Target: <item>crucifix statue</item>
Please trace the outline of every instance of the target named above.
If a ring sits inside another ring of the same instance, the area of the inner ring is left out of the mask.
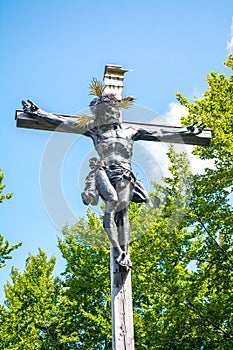
[[[140,140],[162,142],[208,145],[211,135],[209,130],[204,130],[200,123],[195,122],[186,128],[174,127],[132,122],[123,122],[121,116],[121,108],[126,109],[131,107],[135,99],[131,96],[122,98],[121,93],[123,86],[123,76],[126,71],[119,66],[108,65],[105,69],[105,84],[93,78],[89,87],[91,95],[96,96],[89,104],[92,115],[82,115],[78,116],[66,115],[45,112],[29,99],[28,102],[22,101],[24,111],[17,111],[16,117],[18,126],[83,134],[91,139],[99,157],[90,159],[90,172],[86,179],[85,186],[82,196],[84,204],[97,204],[99,196],[106,203],[103,224],[105,230],[111,243],[113,254],[114,264],[119,266],[118,270],[122,273],[127,275],[132,266],[129,254],[130,225],[128,215],[129,202],[144,202],[153,207],[158,207],[160,200],[156,197],[152,203],[143,185],[137,180],[132,171],[131,164],[134,142]],[[113,349],[133,349],[133,347],[117,347]]]

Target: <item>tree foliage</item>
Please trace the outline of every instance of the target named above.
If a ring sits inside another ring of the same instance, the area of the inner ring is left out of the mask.
[[[18,244],[11,246],[8,240],[4,240],[4,238],[1,234],[0,237],[0,268],[4,267],[6,265],[6,261],[7,259],[11,259],[11,257],[10,253],[15,249],[22,245],[22,243],[18,243]],[[2,194],[6,186],[2,184],[4,183],[3,182],[4,176],[2,171],[0,168],[0,203],[2,203],[5,199],[9,199],[12,197],[12,193]]]
[[[138,293],[135,297],[135,317],[139,320],[135,324],[135,334],[138,345],[146,349],[232,349],[233,335],[231,327],[233,314],[231,306],[233,294],[232,287],[233,270],[232,237],[232,209],[229,204],[227,191],[219,190],[216,186],[216,191],[208,180],[208,175],[194,176],[193,182],[188,181],[192,193],[186,206],[177,210],[176,206],[179,201],[177,197],[177,171],[179,167],[179,156],[171,167],[172,177],[165,179],[165,207],[154,218],[149,220],[150,212],[142,216],[146,222],[151,222],[150,226],[145,228],[145,233],[141,240],[132,243],[132,248],[137,247],[133,256],[138,274],[134,274],[134,293]],[[171,230],[170,220],[171,216],[175,224]]]
[[[54,278],[53,273],[55,262],[55,256],[48,260],[46,255],[40,248],[37,256],[29,255],[26,264],[24,272],[20,273],[17,268],[12,268],[11,277],[13,283],[7,282],[5,289],[6,299],[4,305],[1,309],[0,334],[0,349],[12,349],[16,350],[21,349],[27,350],[32,349],[63,349],[62,342],[62,337],[60,336],[59,313],[58,308],[61,301],[61,294],[58,280]]]
[[[104,237],[104,241],[108,243],[99,218],[89,212],[88,211],[86,220],[81,219],[72,229],[65,228],[64,233],[64,240],[59,239],[59,244],[63,257],[67,262],[66,269],[63,275],[66,290],[65,294],[69,301],[69,306],[65,309],[70,318],[68,323],[64,320],[64,326],[66,330],[67,339],[72,340],[75,349],[94,349],[92,350],[111,349],[111,307],[110,303],[111,299],[110,294],[109,251],[105,246],[98,243],[100,238],[102,242],[101,235]]]

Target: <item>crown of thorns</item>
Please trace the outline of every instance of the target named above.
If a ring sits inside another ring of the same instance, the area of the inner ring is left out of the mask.
[[[99,104],[105,103],[118,108],[119,102],[116,98],[114,94],[103,94],[102,96],[94,98],[90,103],[89,105],[91,110],[94,115]]]
[[[97,109],[99,104],[105,103],[119,109],[123,108],[124,109],[129,109],[133,104],[135,100],[134,96],[123,97],[120,101],[116,98],[114,94],[110,93],[111,94],[105,94],[104,92],[105,86],[102,82],[95,78],[92,78],[92,80],[89,86],[90,95],[97,96],[90,102],[89,106],[91,111],[94,115],[94,116],[82,115],[81,115],[75,123],[77,126],[82,127],[87,127],[89,123],[95,119],[95,115]]]

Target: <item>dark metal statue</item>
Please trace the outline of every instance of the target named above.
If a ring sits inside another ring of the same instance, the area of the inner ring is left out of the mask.
[[[129,247],[130,227],[128,215],[128,207],[130,202],[145,202],[152,206],[157,207],[160,201],[157,197],[153,204],[141,182],[137,181],[131,169],[131,162],[133,150],[133,143],[138,140],[161,141],[187,135],[199,134],[203,131],[201,125],[197,126],[192,125],[183,131],[170,133],[162,129],[153,131],[137,126],[123,126],[121,118],[120,108],[128,108],[133,102],[133,98],[127,97],[119,102],[113,94],[104,94],[103,86],[99,85],[100,89],[97,89],[98,85],[95,79],[95,93],[98,97],[93,100],[89,105],[94,117],[82,116],[75,118],[68,118],[64,116],[45,112],[37,106],[31,101],[26,102],[22,101],[24,112],[37,119],[43,118],[48,122],[57,125],[61,125],[74,133],[82,127],[84,135],[91,138],[95,148],[99,156],[99,159],[93,157],[90,161],[91,170],[86,179],[86,186],[82,195],[83,202],[87,205],[90,204],[97,205],[99,195],[106,204],[104,216],[103,225],[116,254],[115,258],[118,264],[126,268],[132,267],[128,252]]]

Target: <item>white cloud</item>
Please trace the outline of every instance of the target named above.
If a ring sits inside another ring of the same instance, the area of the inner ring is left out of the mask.
[[[231,37],[230,41],[227,42],[227,50],[231,52],[233,51],[233,17],[232,17],[231,32]]]
[[[169,103],[169,110],[167,111],[162,115],[158,117],[157,115],[153,121],[152,119],[151,123],[160,124],[170,125],[177,126],[181,126],[180,121],[181,116],[186,116],[188,113],[188,109],[177,102],[173,102]]]
[[[162,177],[170,175],[168,169],[169,163],[169,159],[167,155],[168,149],[171,144],[162,142],[160,143],[150,141],[152,142],[147,142],[143,143],[146,158],[149,162],[150,166],[150,172],[147,170],[149,181],[155,181],[160,182]],[[181,126],[180,121],[180,117],[187,115],[188,109],[176,102],[171,102],[169,105],[169,109],[162,115],[158,116],[153,120],[151,120],[151,123],[170,126]],[[185,145],[175,144],[174,147],[176,152],[187,152]]]
[[[180,122],[180,118],[183,116],[186,116],[188,113],[188,109],[184,106],[181,105],[177,102],[171,102],[169,105],[169,110],[164,114],[163,118],[171,124],[171,125],[176,126],[181,126]]]
[[[208,160],[202,160],[197,156],[193,155],[192,152],[194,147],[192,146],[187,146],[191,148],[190,150],[188,149],[188,155],[191,165],[192,173],[195,174],[203,174],[206,168],[214,169],[215,167],[214,162],[212,159]]]

